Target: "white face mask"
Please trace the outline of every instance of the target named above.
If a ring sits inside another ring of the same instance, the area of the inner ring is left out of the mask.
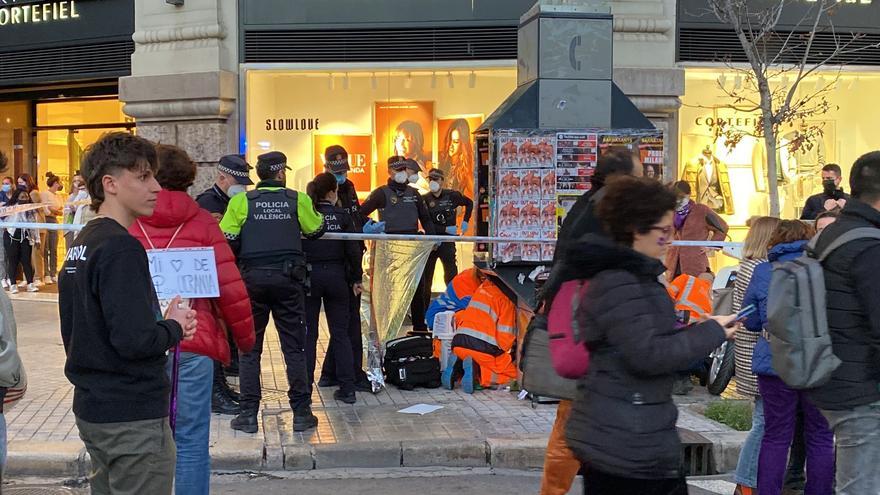
[[[681,209],[685,207],[688,203],[690,200],[688,196],[681,198],[678,202],[676,210],[677,209]]]
[[[393,178],[395,182],[401,184],[405,184],[407,181],[407,175],[406,171],[398,171],[400,172],[396,172]]]
[[[234,196],[240,193],[246,192],[246,186],[239,184],[234,184],[229,187],[227,191],[227,195],[230,197]]]
[[[431,181],[429,184],[429,188],[431,192],[435,192],[435,193],[440,191],[441,187],[439,183],[435,181]]]
[[[420,177],[418,174],[411,174],[413,175],[409,175],[408,179],[410,183],[416,183],[419,181]]]

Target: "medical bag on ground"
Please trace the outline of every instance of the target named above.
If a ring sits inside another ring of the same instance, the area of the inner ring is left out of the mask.
[[[416,387],[437,388],[441,385],[441,376],[439,359],[433,356],[434,351],[433,340],[430,335],[413,335],[391,340],[386,343],[384,362],[384,369],[387,383],[391,383],[403,390],[411,390]]]

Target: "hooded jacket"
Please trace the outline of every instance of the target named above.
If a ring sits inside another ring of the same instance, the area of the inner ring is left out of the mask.
[[[748,287],[744,296],[741,309],[753,304],[758,309],[747,318],[744,325],[747,330],[754,332],[760,332],[766,328],[768,322],[767,311],[767,302],[769,289],[772,276],[772,263],[790,261],[803,255],[808,241],[804,240],[790,243],[777,244],[771,248],[768,254],[769,261],[761,263],[755,267]],[[778,376],[771,367],[772,355],[769,343],[763,336],[759,336],[752,358],[752,372],[757,375],[772,376]]]
[[[827,297],[826,301],[828,324],[834,354],[841,360],[841,364],[833,373],[828,383],[810,391],[810,397],[819,408],[829,410],[847,410],[880,401],[880,303],[880,285],[876,276],[880,271],[880,242],[876,239],[861,239],[846,244],[830,254],[823,264]],[[843,233],[856,228],[880,228],[880,211],[868,204],[854,198],[848,201],[837,221],[826,228],[819,237],[817,248],[820,252]]]
[[[194,299],[191,306],[198,312],[198,328],[193,340],[181,342],[181,351],[204,355],[227,364],[230,360],[230,350],[224,326],[228,328],[242,353],[248,353],[254,346],[255,338],[251,304],[231,250],[215,219],[185,192],[161,190],[159,194],[153,216],[139,218],[128,231],[148,250],[154,248],[214,247],[220,290],[220,299]],[[183,224],[170,246],[168,245],[177,230]]]
[[[666,270],[661,262],[614,243],[606,238],[592,235],[572,244],[565,256],[568,271],[575,277],[589,280],[588,289],[575,315],[584,341],[590,351],[590,367],[580,386],[567,427],[567,441],[572,450],[587,466],[609,474],[631,478],[652,479],[677,478],[681,476],[681,447],[676,427],[678,411],[672,400],[672,388],[679,371],[689,368],[694,361],[706,356],[725,340],[725,330],[713,319],[677,331],[673,302],[658,277]]]

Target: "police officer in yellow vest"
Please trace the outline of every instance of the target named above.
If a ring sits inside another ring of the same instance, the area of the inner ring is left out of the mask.
[[[283,152],[273,151],[259,156],[256,168],[260,181],[255,190],[232,197],[220,225],[238,258],[238,263],[252,303],[257,341],[252,352],[240,356],[241,413],[231,421],[231,428],[249,433],[258,432],[257,415],[261,398],[260,365],[264,334],[271,313],[278,331],[289,384],[288,397],[294,413],[293,431],[302,431],[316,426],[319,420],[311,413],[305,349],[306,337],[304,301],[308,276],[301,237],[319,238],[324,232],[323,216],[317,213],[310,196],[285,188],[287,160]]]

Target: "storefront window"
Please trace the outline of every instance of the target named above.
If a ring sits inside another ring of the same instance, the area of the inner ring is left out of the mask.
[[[275,69],[271,70],[249,69],[246,73],[245,127],[247,160],[254,165],[257,156],[270,150],[279,150],[285,153],[292,171],[288,173],[288,186],[303,191],[310,180],[323,169],[323,151],[330,144],[341,144],[347,149],[352,170],[349,175],[362,199],[372,190],[384,184],[388,178],[386,164],[390,155],[401,154],[420,162],[424,175],[434,166],[445,170],[447,179],[446,187],[457,189],[473,199],[473,141],[471,135],[516,87],[515,62],[511,61],[496,67],[463,67],[455,64],[390,69],[386,66],[310,70]],[[468,267],[473,257],[471,244],[458,244],[459,270]],[[437,268],[432,289],[440,292],[445,288],[442,269]],[[427,182],[423,179],[418,185],[422,192],[427,192]],[[473,233],[475,223],[472,219],[469,233]]]
[[[37,173],[39,185],[43,187],[48,171],[60,177],[65,187],[69,187],[71,176],[79,169],[82,152],[89,145],[96,141],[106,132],[133,129],[134,122],[122,113],[122,104],[116,99],[86,99],[77,100],[37,103],[36,107],[37,129]]]
[[[679,178],[692,182],[695,195],[702,195],[702,202],[709,204],[731,224],[733,240],[741,240],[745,234],[745,222],[753,215],[766,215],[769,211],[766,154],[762,139],[746,136],[733,150],[724,146],[724,137],[718,137],[719,121],[733,128],[752,129],[760,114],[735,111],[729,107],[731,101],[719,88],[719,79],[731,89],[737,84],[736,74],[718,69],[687,69],[686,74],[686,90],[680,114],[680,143]],[[848,190],[848,174],[850,166],[861,154],[876,149],[874,114],[865,110],[880,105],[880,74],[848,72],[838,76],[837,72],[816,73],[800,84],[801,91],[808,95],[839,78],[828,98],[831,109],[825,114],[815,118],[807,125],[821,125],[824,134],[811,149],[803,149],[793,152],[784,146],[799,127],[799,122],[781,131],[778,167],[780,205],[783,218],[798,218],[807,197],[821,191],[820,169],[826,164],[838,163],[844,171],[844,187]],[[775,86],[787,82],[781,77],[770,81]]]
[[[27,170],[27,164],[30,153],[30,143],[31,129],[29,109],[29,102],[11,102],[9,103],[0,103],[0,156],[0,162],[5,162],[6,168],[2,175],[14,176]]]
[[[254,164],[258,155],[269,150],[279,150],[285,153],[293,170],[288,179],[290,186],[302,190],[320,168],[324,148],[331,144],[342,144],[349,152],[354,170],[351,174],[359,192],[365,194],[387,181],[385,162],[393,153],[403,153],[416,159],[426,169],[436,166],[451,168],[451,162],[462,162],[463,147],[472,147],[472,140],[465,134],[472,133],[482,122],[516,88],[516,69],[511,61],[506,67],[465,69],[450,67],[414,68],[389,71],[380,67],[347,71],[343,68],[319,71],[291,70],[247,70],[246,121],[247,159]],[[459,174],[459,182],[463,182],[466,174]]]

